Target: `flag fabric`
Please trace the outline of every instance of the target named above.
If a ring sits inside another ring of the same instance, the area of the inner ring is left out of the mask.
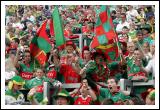
[[[103,5],[102,5],[100,9],[100,12],[98,17],[97,20],[95,27],[95,37],[93,37],[93,39],[90,45],[92,47],[90,48],[102,49],[102,50],[105,54],[107,58],[108,63],[109,62],[113,61],[119,57],[118,50],[119,49],[118,46],[118,37],[115,31],[111,15],[110,16],[110,11],[108,7]]]
[[[54,36],[54,30],[53,23],[53,19],[50,19],[50,23],[49,21],[50,27],[50,35],[53,36]]]
[[[40,65],[45,65],[47,58],[47,53],[50,52],[51,48],[51,46],[48,36],[46,32],[46,27],[48,20],[44,21],[40,28],[37,30],[37,32],[36,37],[35,35],[31,42],[30,46],[31,56],[37,60],[38,61]]]
[[[92,47],[90,48],[95,48],[99,46],[106,45],[109,41],[110,40],[116,38],[117,35],[116,34],[112,20],[112,17],[111,17],[109,9],[106,6],[102,5],[100,9],[100,12],[98,17],[97,20],[95,27],[95,37],[93,37],[93,39],[90,45]]]
[[[118,49],[119,51],[117,44],[118,46],[117,41],[111,40],[110,40],[106,47],[108,47],[108,48],[103,50],[103,51],[105,54],[107,58],[107,60],[108,62],[117,61],[119,57],[119,54]]]
[[[53,25],[55,38],[56,44],[57,47],[62,45],[65,44],[65,40],[63,31],[61,19],[58,8],[56,7],[55,6],[53,13],[52,12]]]
[[[104,53],[106,57],[108,62],[111,62],[118,59],[119,55],[118,53],[118,49],[117,42],[113,41],[115,40],[110,40],[107,45],[103,46],[103,45],[98,46],[96,49],[101,49],[103,53]]]
[[[49,19],[47,22],[47,26],[46,26],[48,33],[48,35],[49,33],[51,37],[54,37],[54,30],[53,23],[53,19]]]

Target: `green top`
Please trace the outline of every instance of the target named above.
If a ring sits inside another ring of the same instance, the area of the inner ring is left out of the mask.
[[[136,37],[136,35],[137,31],[135,30],[131,31],[128,33],[128,35],[131,39],[135,39]]]
[[[150,44],[151,44],[152,39],[149,35],[148,37],[144,38],[144,43],[147,42]]]
[[[18,90],[14,92],[10,89],[8,89],[5,93],[5,103],[8,105],[14,105],[12,104],[17,105],[18,105],[24,102],[25,100],[24,95],[19,91]]]
[[[17,69],[19,73],[19,74],[25,81],[25,83],[23,87],[26,88],[27,88],[27,85],[26,85],[29,80],[32,79],[33,75],[33,71],[34,67],[33,63],[30,63],[29,66],[25,65],[24,63],[20,63],[20,67],[18,68]]]
[[[133,61],[133,57],[128,57],[126,58],[127,64],[127,66],[130,68],[132,65]]]
[[[43,82],[49,82],[49,84],[54,84],[56,80],[53,80],[53,81],[50,79],[44,76],[40,79],[36,77],[28,81],[27,84],[26,84],[28,89],[30,89],[37,86],[42,85],[43,85]]]
[[[104,88],[100,88],[100,95],[104,98],[109,98],[113,100],[114,102],[118,102],[116,101],[120,100],[124,101],[125,99],[129,99],[132,97],[124,95],[122,92],[117,92],[117,93],[113,95],[109,90],[110,89]]]
[[[111,76],[111,70],[114,70],[118,68],[118,66],[119,62],[115,62],[109,63],[106,67],[106,68],[102,65],[100,65],[101,69],[102,70],[99,69],[95,61],[91,61],[91,63],[90,61],[86,67],[86,72],[85,70],[87,77],[89,77],[90,78],[91,76],[94,81],[96,81],[100,82],[98,81],[107,82],[109,76]]]
[[[25,63],[20,63],[20,68],[17,68],[19,72],[23,72],[21,71],[28,72],[33,72],[33,63],[30,63],[29,67],[24,64]]]
[[[50,81],[47,77],[43,77],[40,79],[36,77],[37,78],[34,78],[28,81],[27,86],[27,88],[32,89],[34,87],[38,86],[42,86],[43,88],[43,82],[49,82]],[[33,99],[37,100],[39,104],[42,104],[45,100],[43,97],[43,91],[38,91],[40,92],[37,92],[33,95],[35,96],[28,96],[28,100],[33,100]],[[43,103],[45,104],[48,102]]]
[[[5,95],[8,95],[14,97],[16,100],[20,95],[24,95],[19,91],[14,92],[10,89],[8,89],[5,93]]]
[[[132,64],[132,65],[129,71],[128,70],[128,75],[131,74],[135,74],[139,72],[140,72],[140,67],[134,64]],[[128,76],[128,78],[130,81],[133,77],[134,76]]]

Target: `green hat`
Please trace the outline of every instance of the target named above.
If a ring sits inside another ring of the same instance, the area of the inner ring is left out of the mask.
[[[24,85],[25,83],[24,79],[22,77],[18,76],[14,76],[11,80],[12,80],[14,84],[20,85]]]
[[[18,76],[14,76],[9,83],[8,86],[9,89],[12,89],[13,85],[14,84],[18,85],[22,85],[22,87],[25,83],[24,79],[22,77]]]
[[[73,98],[70,96],[69,91],[68,93],[65,89],[61,89],[57,94],[58,95],[52,96],[56,99],[59,97],[66,97],[66,98],[69,102],[69,104],[72,104],[73,102]]]

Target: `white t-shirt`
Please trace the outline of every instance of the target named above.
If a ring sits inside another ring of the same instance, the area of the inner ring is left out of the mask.
[[[126,21],[123,23],[120,22],[117,26],[116,29],[117,32],[122,31],[122,29],[125,25],[128,29],[130,26],[130,24]]]
[[[126,14],[131,16],[132,17],[137,17],[139,15],[137,11],[137,10],[132,9],[131,11],[127,11]]]
[[[131,11],[127,11],[126,13],[126,17],[128,22],[131,22],[135,20],[135,17],[139,16],[138,12],[137,11],[137,10],[132,9]]]
[[[149,62],[147,66],[146,65],[145,69],[147,72],[152,72],[152,76],[155,77],[155,57],[153,55],[153,57]]]
[[[16,23],[14,23],[13,22],[12,27],[16,28],[23,29],[24,26],[22,26],[24,25],[19,22]]]

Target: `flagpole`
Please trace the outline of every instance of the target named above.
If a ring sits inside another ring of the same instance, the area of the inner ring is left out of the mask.
[[[118,53],[119,53],[120,49],[122,53],[122,50],[121,50],[118,44],[119,40],[118,42],[117,36],[116,39],[116,44],[118,48]],[[120,53],[120,59],[122,63],[122,57]],[[115,42],[115,39],[113,39],[114,40]]]

